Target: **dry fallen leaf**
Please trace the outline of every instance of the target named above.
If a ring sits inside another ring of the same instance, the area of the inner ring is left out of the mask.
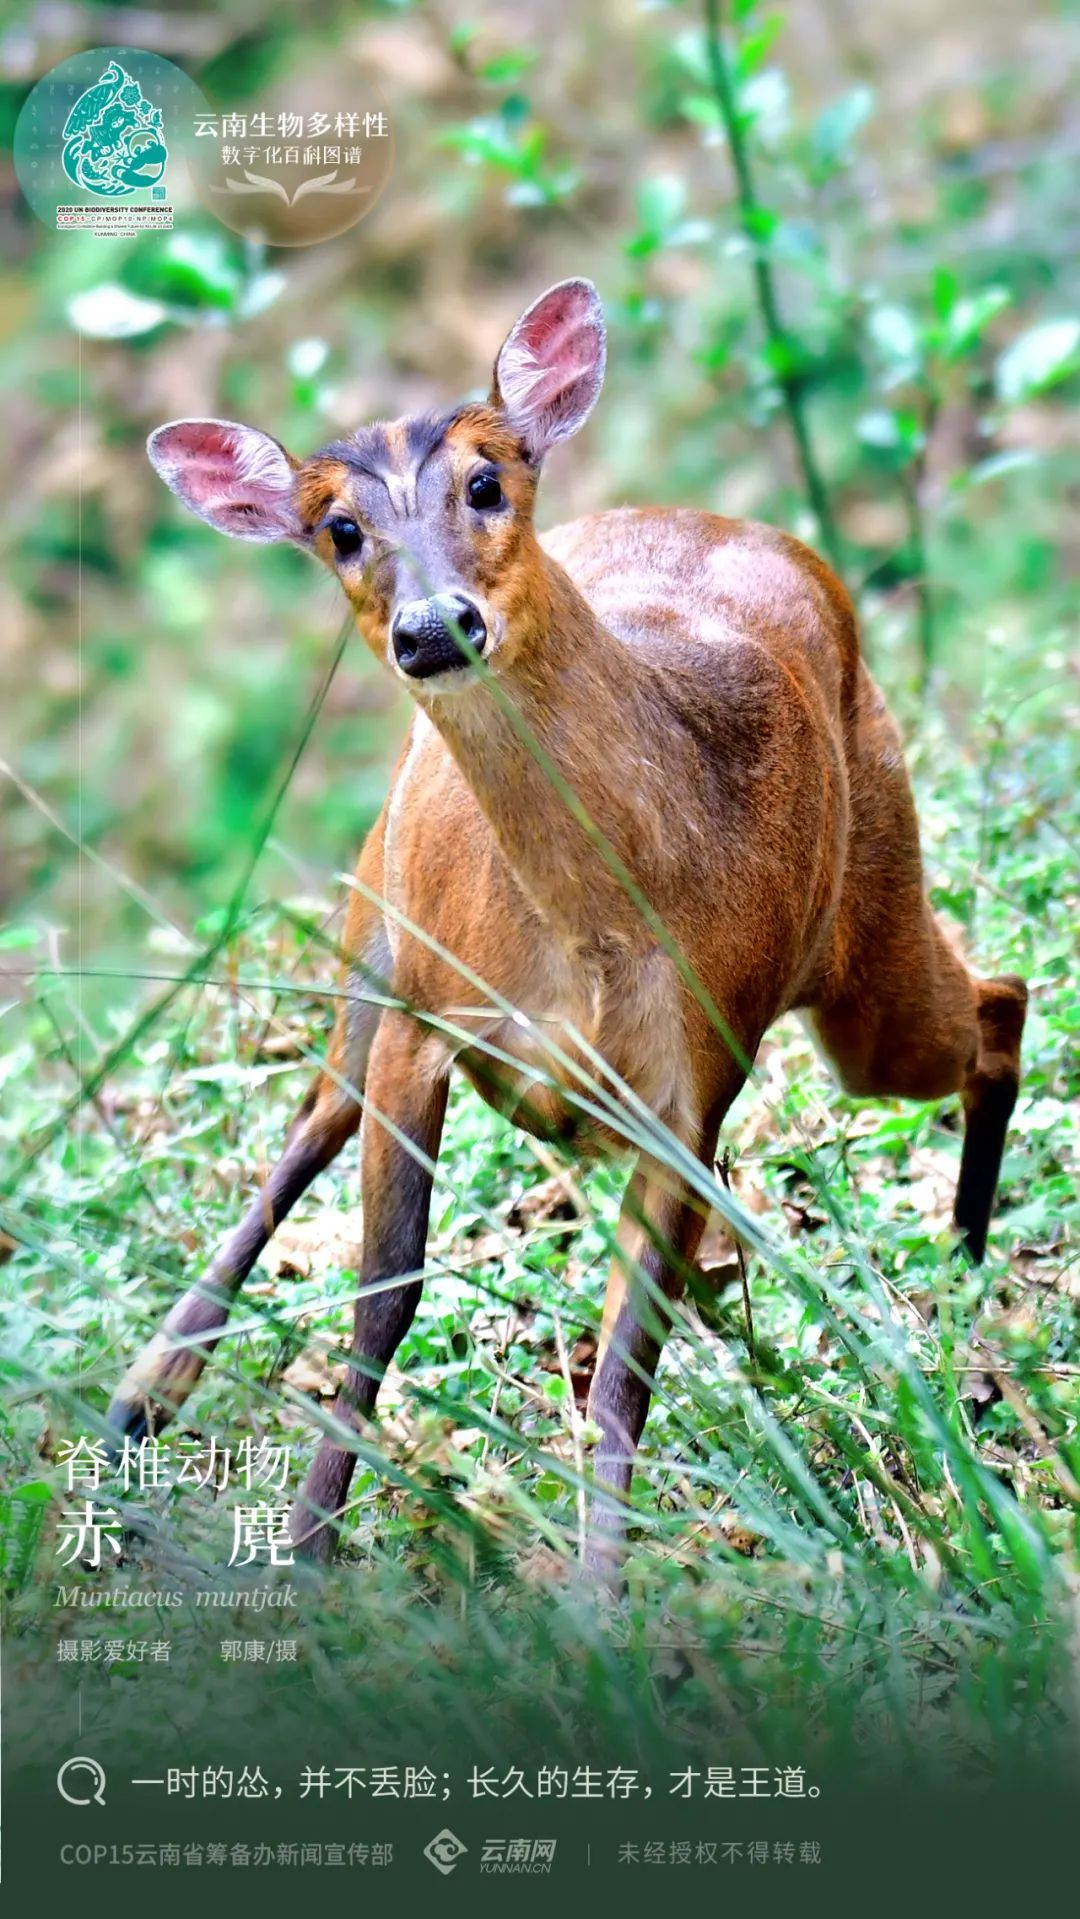
[[[579,1216],[579,1207],[569,1173],[560,1173],[526,1190],[509,1208],[506,1215],[508,1224],[521,1232],[539,1224],[554,1221],[576,1222]]]
[[[287,1221],[279,1226],[262,1259],[263,1268],[274,1277],[319,1277],[341,1268],[356,1271],[359,1264],[362,1234],[362,1216],[359,1207],[340,1210],[323,1208],[309,1221]]]
[[[332,1366],[324,1354],[313,1348],[306,1348],[291,1362],[282,1375],[283,1382],[297,1391],[322,1398],[333,1398],[345,1377],[347,1369],[343,1362]]]
[[[764,1539],[739,1522],[733,1515],[724,1515],[720,1523],[720,1532],[726,1543],[735,1551],[744,1557],[755,1557],[765,1544]]]

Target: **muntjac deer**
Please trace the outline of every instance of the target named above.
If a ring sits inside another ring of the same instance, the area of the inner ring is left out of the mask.
[[[148,442],[152,465],[188,508],[222,532],[255,542],[294,541],[338,575],[366,644],[410,690],[417,708],[386,804],[361,853],[344,937],[346,989],[327,1060],[298,1113],[282,1156],[239,1227],[124,1378],[109,1414],[115,1429],[135,1437],[160,1428],[185,1400],[222,1332],[232,1300],[279,1221],[356,1130],[362,1118],[363,1258],[348,1374],[334,1411],[347,1432],[372,1414],[380,1380],[413,1318],[421,1292],[430,1198],[452,1063],[518,1124],[588,1152],[621,1144],[608,1109],[573,1098],[600,1056],[621,1096],[668,1127],[685,1154],[712,1165],[720,1125],[768,1026],[789,1009],[802,1008],[849,1092],[932,1101],[959,1092],[966,1122],[954,1217],[972,1258],[981,1260],[1018,1073],[1027,990],[1019,978],[976,979],[943,936],[925,897],[916,818],[895,728],[860,656],[852,607],[842,586],[815,553],[780,530],[687,509],[613,509],[537,536],[532,516],[543,455],[582,426],[599,394],[605,362],[605,327],[595,288],[580,278],[554,286],[523,314],[498,353],[489,400],[362,429],[299,461],[263,432],[201,418],[161,426]],[[702,1203],[646,1149],[629,1179],[589,1406],[599,1437],[589,1559],[610,1572],[664,1332],[703,1230]],[[313,1560],[331,1557],[355,1465],[353,1450],[324,1438],[292,1516],[293,1539]],[[369,978],[390,982],[388,995],[364,993]]]

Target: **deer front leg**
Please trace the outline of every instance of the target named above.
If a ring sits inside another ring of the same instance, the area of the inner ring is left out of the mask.
[[[106,1417],[115,1435],[135,1442],[160,1431],[174,1418],[194,1388],[227,1323],[233,1301],[277,1227],[320,1172],[330,1164],[359,1127],[369,1052],[381,1009],[368,998],[370,990],[384,990],[392,961],[381,910],[358,892],[352,895],[343,938],[345,996],[340,1002],[329,1052],[329,1070],[317,1075],[289,1131],[284,1151],[235,1231],[218,1250],[206,1272],[180,1298],[119,1383]],[[381,883],[383,824],[381,816],[365,843],[356,872],[371,887]]]
[[[369,1060],[362,1138],[363,1251],[348,1374],[334,1402],[334,1419],[345,1429],[357,1430],[373,1410],[382,1378],[415,1313],[421,1295],[434,1163],[438,1154],[448,1091],[446,1053],[409,1014],[388,1009],[381,1017]],[[350,1446],[324,1438],[291,1515],[290,1531],[298,1553],[311,1561],[326,1562],[332,1558],[357,1456]]]
[[[106,1420],[117,1439],[128,1438],[133,1443],[160,1432],[175,1417],[195,1386],[225,1328],[233,1300],[277,1226],[321,1170],[330,1164],[360,1122],[358,1099],[321,1077],[311,1090],[291,1128],[289,1141],[264,1187],[250,1205],[241,1224],[219,1250],[205,1273],[183,1294],[125,1374],[109,1406]]]
[[[668,1307],[683,1295],[686,1268],[695,1256],[705,1223],[704,1208],[666,1169],[637,1168],[625,1196],[607,1290],[597,1363],[589,1398],[589,1416],[601,1429],[594,1462],[596,1485],[590,1508],[585,1555],[587,1568],[615,1588],[619,1587],[623,1537],[635,1452],[644,1427],[661,1350],[672,1320]]]

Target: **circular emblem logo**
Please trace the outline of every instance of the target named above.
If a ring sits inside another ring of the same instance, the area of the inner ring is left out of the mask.
[[[112,236],[173,227],[176,208],[186,210],[194,200],[191,167],[196,118],[206,105],[195,83],[169,60],[136,48],[111,46],[86,50],[52,68],[33,88],[19,113],[12,150],[19,185],[38,217],[55,228]]]
[[[163,110],[146,100],[136,79],[117,61],[111,58],[98,80],[77,98],[63,128],[62,167],[73,184],[102,199],[122,199],[158,185],[163,178],[169,153],[164,138]]]

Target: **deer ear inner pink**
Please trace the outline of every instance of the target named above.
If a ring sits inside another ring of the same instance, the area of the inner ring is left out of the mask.
[[[148,442],[148,456],[159,475],[189,510],[226,535],[262,543],[305,537],[294,499],[294,467],[284,449],[270,436],[238,423],[209,419],[176,421],[157,429]]]

